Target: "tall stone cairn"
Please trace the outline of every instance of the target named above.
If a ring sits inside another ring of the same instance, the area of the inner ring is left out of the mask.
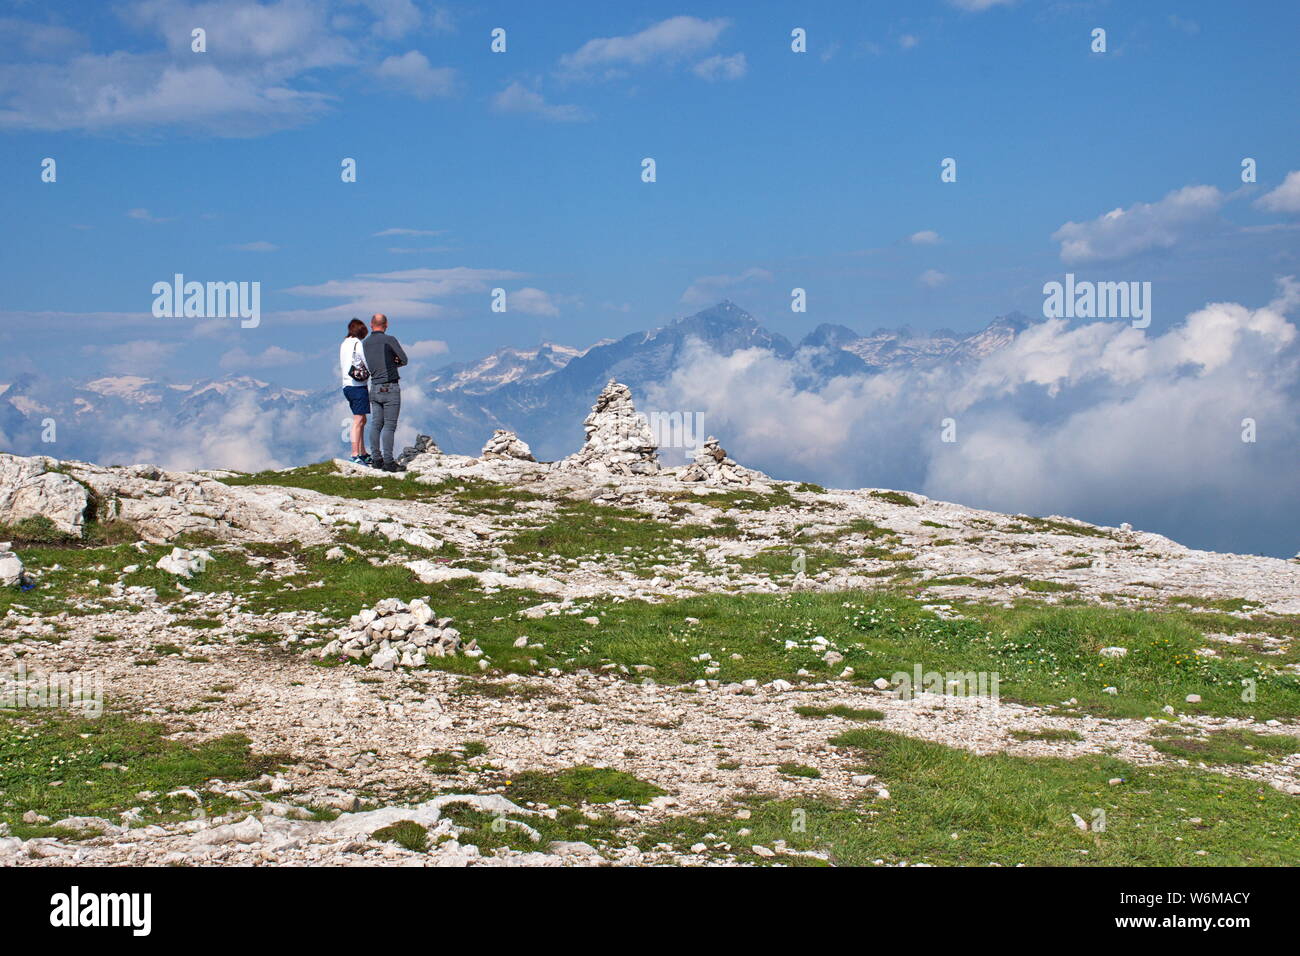
[[[582,450],[562,461],[565,468],[581,468],[598,473],[628,476],[657,474],[661,470],[656,447],[647,418],[635,411],[630,388],[611,379],[601,392],[584,422],[586,441]]]

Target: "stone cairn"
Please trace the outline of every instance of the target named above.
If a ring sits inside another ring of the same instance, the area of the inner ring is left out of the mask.
[[[749,471],[730,458],[715,437],[710,436],[695,454],[694,462],[685,468],[679,476],[680,480],[686,482],[704,482],[710,484],[728,486],[748,486],[752,480]]]
[[[427,599],[414,599],[408,604],[398,599],[390,598],[379,601],[372,609],[365,609],[350,619],[349,627],[340,631],[338,637],[320,649],[321,658],[336,654],[355,659],[370,655],[370,668],[390,671],[397,667],[418,668],[424,666],[428,657],[447,657],[460,653],[470,657],[480,657],[482,653],[474,641],[462,643],[460,631],[450,626],[452,618],[437,619]]]
[[[536,461],[528,444],[518,437],[514,432],[503,429],[496,429],[491,437],[482,448],[480,457],[487,459],[513,459],[527,461]]]
[[[634,409],[630,388],[611,379],[601,392],[584,422],[586,442],[581,450],[563,461],[565,468],[580,468],[599,473],[628,476],[657,474],[660,470],[658,455],[648,421]]]
[[[417,436],[414,445],[405,447],[396,459],[399,464],[407,465],[421,454],[441,454],[441,450],[431,436],[421,434]]]

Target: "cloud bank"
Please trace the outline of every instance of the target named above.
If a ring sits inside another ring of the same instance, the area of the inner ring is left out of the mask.
[[[786,361],[756,348],[722,356],[697,343],[672,375],[647,395],[649,406],[696,411],[736,459],[781,477],[807,479],[844,487],[875,486],[913,489],[938,498],[1010,513],[1059,514],[1166,533],[1192,546],[1291,555],[1300,549],[1300,422],[1300,350],[1296,326],[1283,315],[1300,301],[1297,283],[1287,278],[1277,299],[1258,310],[1233,303],[1211,303],[1157,337],[1115,321],[1076,325],[1053,319],[1022,332],[1010,346],[972,365],[834,378],[812,392],[796,386],[809,372],[807,353]],[[941,441],[944,419],[955,421],[956,442]],[[1249,420],[1254,423],[1255,442],[1242,441]]]

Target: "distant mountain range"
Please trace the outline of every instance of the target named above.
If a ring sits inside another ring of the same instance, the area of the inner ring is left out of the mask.
[[[879,329],[865,336],[842,325],[821,324],[796,344],[764,327],[732,301],[724,302],[660,328],[597,343],[584,349],[546,342],[534,349],[502,348],[477,361],[445,365],[420,384],[427,400],[404,411],[404,423],[434,436],[444,450],[475,455],[495,427],[517,431],[543,460],[556,459],[577,450],[583,439],[581,423],[599,390],[611,378],[627,383],[638,398],[669,379],[693,340],[724,356],[741,349],[762,349],[784,359],[799,358],[799,389],[817,389],[836,376],[869,375],[896,368],[925,368],[973,363],[1005,346],[1030,323],[1018,313],[998,317],[980,331],[966,335],[944,330],[921,336],[904,329]],[[336,389],[314,391],[283,388],[248,376],[171,385],[136,376],[104,377],[81,383],[25,374],[0,388],[0,448],[22,454],[48,454],[109,464],[148,460],[175,467],[252,467],[238,452],[244,444],[280,465],[297,464],[340,452],[339,426],[345,414]],[[45,421],[55,422],[57,450],[40,439]]]
[[[796,344],[768,329],[733,302],[724,302],[655,330],[633,333],[617,340],[598,343],[583,351],[547,343],[534,350],[501,349],[477,363],[447,366],[429,380],[439,407],[438,439],[445,449],[475,454],[493,427],[516,429],[542,459],[558,458],[577,449],[582,441],[581,423],[598,391],[611,377],[631,386],[634,396],[646,396],[648,386],[662,384],[679,364],[689,341],[697,340],[722,356],[757,347],[785,359],[800,356],[807,371],[796,384],[802,389],[818,389],[835,376],[866,375],[897,367],[920,368],[950,364],[970,364],[1004,347],[1031,323],[1018,312],[996,318],[984,329],[966,336],[945,330],[918,336],[906,329],[879,329],[865,336],[842,325],[822,324]]]

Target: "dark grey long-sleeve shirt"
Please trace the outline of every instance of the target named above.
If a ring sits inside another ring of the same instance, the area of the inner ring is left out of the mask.
[[[370,372],[369,384],[385,384],[399,382],[398,367],[408,364],[407,356],[398,341],[386,332],[372,332],[362,342],[363,351],[366,364]]]

